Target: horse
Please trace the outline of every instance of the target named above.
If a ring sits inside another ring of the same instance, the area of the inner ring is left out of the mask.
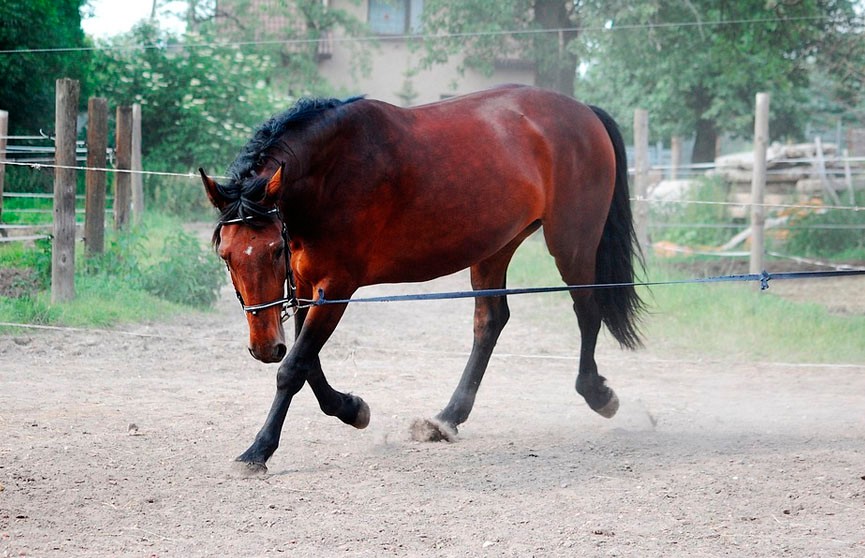
[[[564,283],[613,287],[570,290],[581,338],[576,390],[592,410],[607,418],[615,415],[620,402],[599,372],[593,355],[602,323],[623,348],[634,349],[642,344],[639,321],[644,305],[633,285],[642,257],[632,223],[624,143],[616,122],[604,111],[560,94],[529,86],[506,86],[406,109],[360,96],[347,99],[304,99],[262,124],[228,169],[228,180],[222,185],[199,169],[207,196],[219,214],[212,243],[224,261],[248,321],[250,355],[266,363],[280,362],[276,378],[276,394],[264,424],[249,448],[236,459],[251,472],[262,472],[277,447],[292,397],[308,383],[324,413],[362,430],[370,421],[370,407],[357,395],[337,391],[327,383],[318,355],[339,323],[348,303],[315,304],[314,293],[345,302],[362,285],[427,281],[468,268],[473,290],[504,289],[508,265],[520,243],[540,228]],[[469,415],[496,342],[509,317],[507,298],[503,295],[475,298],[472,352],[448,404],[428,422],[430,439],[449,439]],[[286,307],[294,307],[295,338],[288,351],[282,322]]]

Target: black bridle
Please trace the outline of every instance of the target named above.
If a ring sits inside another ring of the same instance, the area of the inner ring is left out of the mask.
[[[267,213],[274,214],[280,222],[285,264],[284,297],[279,299],[263,303],[247,305],[239,291],[235,290],[236,296],[244,311],[256,316],[259,311],[272,307],[281,306],[281,318],[283,322],[293,315],[289,312],[300,307],[297,297],[293,271],[290,262],[291,254],[289,246],[290,239],[285,222],[278,208],[274,208]],[[230,219],[218,222],[220,226],[228,224],[245,224],[249,222],[249,218],[242,218]]]

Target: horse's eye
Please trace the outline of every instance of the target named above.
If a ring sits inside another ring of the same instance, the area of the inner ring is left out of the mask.
[[[274,250],[272,254],[274,262],[278,261],[283,254],[284,249],[282,244],[281,243],[277,245],[276,245]]]

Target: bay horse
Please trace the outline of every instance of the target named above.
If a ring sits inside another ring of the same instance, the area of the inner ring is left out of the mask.
[[[250,355],[263,362],[279,363],[276,394],[266,421],[249,448],[236,459],[252,471],[266,471],[266,463],[277,448],[291,398],[308,382],[323,412],[359,429],[369,425],[370,409],[360,397],[334,390],[325,378],[318,355],[346,310],[346,304],[304,306],[295,309],[295,341],[288,351],[281,318],[284,308],[323,292],[329,300],[348,300],[359,287],[373,284],[424,281],[469,268],[472,289],[504,289],[508,265],[518,245],[543,225],[543,237],[565,284],[624,284],[620,287],[570,291],[582,339],[576,389],[593,411],[610,418],[618,411],[618,398],[599,373],[593,356],[602,322],[625,349],[641,345],[638,323],[643,304],[633,286],[636,263],[642,262],[632,223],[624,143],[615,121],[604,111],[559,94],[527,86],[507,86],[408,109],[369,99],[305,99],[262,125],[229,168],[229,181],[220,185],[199,168],[206,193],[220,214],[213,236],[214,247],[226,264],[247,318]],[[444,437],[467,419],[497,339],[510,316],[506,296],[475,298],[473,348],[458,385],[446,406],[428,423]]]

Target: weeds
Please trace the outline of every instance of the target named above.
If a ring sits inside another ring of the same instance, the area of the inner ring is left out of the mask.
[[[167,256],[154,265],[144,270],[142,277],[142,285],[145,290],[161,298],[173,302],[193,306],[210,307],[216,302],[219,288],[224,283],[225,275],[224,268],[211,251],[202,249],[199,241],[194,237],[181,231],[166,239],[164,252]]]

